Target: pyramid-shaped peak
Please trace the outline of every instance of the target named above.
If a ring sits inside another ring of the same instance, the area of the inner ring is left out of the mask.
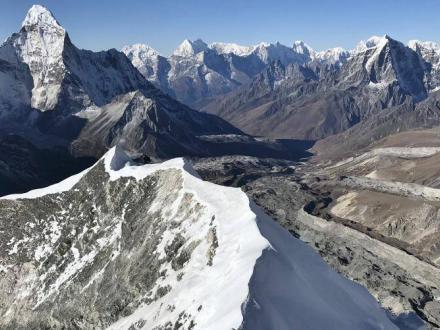
[[[37,25],[52,26],[57,28],[61,28],[60,24],[57,21],[51,11],[43,6],[39,5],[33,5],[29,10],[22,24],[22,27],[27,27]]]
[[[173,54],[177,56],[184,56],[182,57],[192,56],[198,53],[206,50],[209,48],[208,46],[203,40],[199,39],[192,41],[188,39],[185,39],[174,52]]]

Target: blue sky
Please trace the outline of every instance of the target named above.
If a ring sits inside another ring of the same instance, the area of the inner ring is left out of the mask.
[[[184,38],[195,39],[200,37],[207,42],[220,41],[253,44],[263,41],[273,42],[278,41],[290,46],[294,40],[303,40],[317,50],[338,46],[353,48],[357,42],[370,36],[388,34],[394,38],[405,42],[412,39],[440,41],[440,0],[304,0],[300,1],[288,0],[164,0],[48,0],[39,2],[24,0],[0,0],[0,39],[5,39],[12,33],[19,30],[21,22],[30,6],[35,3],[41,4],[49,8],[60,22],[68,31],[73,42],[80,48],[99,50],[111,48],[120,48],[124,45],[138,42],[147,43],[167,56]]]

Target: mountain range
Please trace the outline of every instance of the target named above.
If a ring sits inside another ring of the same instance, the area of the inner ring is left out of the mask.
[[[0,46],[0,262],[0,328],[11,329],[193,329],[436,329],[440,327],[439,169],[440,136],[440,46],[433,42],[410,41],[407,45],[386,35],[361,41],[352,51],[336,48],[318,52],[300,40],[287,47],[279,43],[261,43],[254,46],[186,40],[167,58],[145,44],[97,52],[77,48],[50,10],[37,4],[30,8],[20,28]]]
[[[72,166],[72,171],[80,169],[85,164],[90,165],[105,153],[108,147],[121,143],[134,155],[148,159],[160,159],[186,155],[212,155],[237,152],[242,144],[249,144],[249,150],[262,149],[263,154],[273,155],[280,151],[286,151],[282,145],[260,142],[244,135],[240,130],[218,117],[193,110],[175,100],[149,83],[122,52],[115,50],[96,52],[79,49],[72,43],[67,32],[46,8],[35,4],[28,12],[19,32],[15,33],[0,46],[0,126],[2,136],[13,135],[17,138],[8,137],[8,145],[23,139],[28,145],[27,150],[41,150],[53,156],[36,163],[35,172],[51,165],[55,172],[66,174],[65,167],[56,169],[56,163],[51,159],[60,153],[79,166]],[[20,165],[5,156],[0,157],[5,166],[0,167],[1,181],[20,172]],[[23,184],[6,192],[11,192],[36,187],[35,179],[39,174],[22,172]],[[224,135],[240,136],[233,143],[224,143],[220,137]],[[16,159],[25,159],[27,154],[17,155]],[[19,146],[21,142],[17,142],[16,153],[23,149]],[[215,134],[215,139],[208,138]],[[46,183],[56,182],[42,180]]]
[[[278,42],[273,44],[264,42],[254,46],[243,46],[235,44],[215,42],[209,45],[200,39],[194,41],[184,40],[170,57],[161,56],[157,51],[145,44],[137,44],[124,47],[122,50],[132,62],[135,67],[152,83],[178,100],[195,108],[199,108],[208,102],[213,97],[225,94],[249,82],[269,64],[274,61],[280,61],[284,66],[292,63],[305,64],[313,60],[328,64],[339,65],[345,61],[350,53],[340,48],[336,48],[321,52],[317,52],[301,41],[296,41],[291,48]]]
[[[247,134],[264,138],[312,140],[316,142],[311,151],[314,155],[304,166],[295,163],[292,175],[287,174],[289,165],[266,160],[228,157],[201,160],[200,169],[206,179],[225,184],[239,186],[269,214],[297,237],[309,243],[338,271],[366,286],[383,305],[397,314],[402,310],[412,311],[426,322],[428,328],[438,328],[440,318],[436,301],[438,281],[437,254],[438,227],[432,223],[436,210],[437,179],[434,167],[438,143],[438,132],[425,129],[436,128],[440,124],[439,81],[440,46],[434,42],[410,41],[407,45],[386,35],[360,42],[353,50],[345,51],[338,49],[322,52],[320,56],[302,42],[282,49],[299,56],[288,57],[278,54],[265,63],[259,47],[202,45],[180,56],[173,54],[167,61],[173,60],[172,68],[191,61],[193,67],[203,67],[197,79],[202,82],[203,73],[215,69],[203,60],[206,53],[214,53],[217,57],[241,58],[247,67],[253,67],[251,58],[258,57],[262,64],[253,76],[235,85],[225,93],[198,95],[196,99],[182,101],[193,105],[202,111],[220,116]],[[410,314],[400,327],[411,329],[421,326]],[[193,73],[183,72],[183,78],[194,82]],[[180,93],[171,87],[167,92],[178,98]],[[166,81],[175,80],[174,71],[169,72]],[[417,211],[405,211],[410,204]]]
[[[440,46],[432,42],[411,41],[406,45],[387,36],[363,40],[352,50],[348,51],[338,48],[317,52],[301,41],[295,42],[291,48],[278,43],[272,44],[264,43],[254,46],[242,46],[234,44],[220,43],[207,44],[201,40],[191,41],[185,40],[168,59],[161,56],[149,46],[140,44],[124,47],[123,51],[148,80],[177,99],[201,109],[201,111],[215,114],[230,122],[248,134],[276,138],[290,138],[316,140],[342,132],[383,110],[411,102],[415,104],[427,98],[440,88]]]
[[[33,6],[22,23],[20,32],[12,35],[0,48],[0,58],[2,65],[1,82],[10,89],[1,94],[2,128],[15,132],[22,130],[24,135],[37,145],[68,145],[75,154],[100,155],[107,144],[113,144],[122,139],[129,145],[133,142],[133,136],[142,136],[143,144],[136,147],[158,156],[178,150],[198,149],[196,135],[231,133],[239,133],[239,131],[220,119],[193,111],[165,95],[144,79],[123,53],[113,50],[96,53],[79,49],[73,45],[67,33],[47,9],[40,6]],[[168,146],[167,152],[156,144],[157,139]],[[84,147],[83,141],[93,140],[93,148]],[[99,122],[99,131],[93,128]]]
[[[355,49],[345,63],[339,66],[328,66],[312,62],[305,65],[290,64],[286,66],[279,62],[275,62],[254,78],[252,82],[230,93],[223,98],[204,107],[203,111],[216,114],[229,121],[249,134],[285,138],[295,138],[316,140],[342,132],[369,118],[386,110],[407,103],[417,104],[435,94],[439,87],[438,82],[439,73],[438,64],[440,53],[437,45],[412,41],[409,47],[387,36],[372,38]]]

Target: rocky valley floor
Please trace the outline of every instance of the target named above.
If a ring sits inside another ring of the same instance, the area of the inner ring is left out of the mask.
[[[293,235],[306,242],[318,252],[333,269],[366,287],[405,327],[412,329],[424,321],[429,327],[436,328],[440,327],[440,289],[439,246],[440,224],[438,220],[439,200],[437,159],[439,154],[439,129],[413,131],[391,136],[362,151],[358,155],[342,161],[330,161],[316,157],[300,162],[238,157],[226,157],[195,160],[195,168],[204,179],[225,185],[238,186],[273,218]]]

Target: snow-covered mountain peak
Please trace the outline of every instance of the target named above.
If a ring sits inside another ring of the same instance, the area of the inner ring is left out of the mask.
[[[430,64],[424,66],[429,73],[427,81],[426,80],[428,91],[436,91],[440,89],[440,44],[432,41],[426,41],[412,40],[408,42],[408,47],[418,54],[422,58],[424,62]]]
[[[55,107],[60,89],[60,84],[63,79],[65,70],[65,66],[62,58],[67,34],[63,27],[59,24],[50,11],[44,7],[39,5],[34,5],[29,10],[23,22],[21,31],[10,38],[5,43],[0,49],[0,58],[13,63],[22,62],[28,66],[33,79],[33,84],[31,106],[42,111],[51,110]]]
[[[65,29],[59,24],[50,11],[41,6],[33,6],[27,14],[22,27],[18,33],[14,33],[0,48],[0,59],[10,63],[23,72],[22,81],[26,80],[28,93],[21,93],[30,96],[30,101],[27,105],[42,112],[56,110],[58,115],[67,117],[74,113],[79,112],[93,104],[101,106],[107,103],[114,97],[135,90],[144,88],[148,89],[149,84],[141,76],[124,55],[114,50],[96,53],[79,49],[71,42]],[[10,106],[15,107],[18,101]],[[69,100],[75,98],[75,103]],[[68,102],[68,106],[63,102]]]
[[[160,55],[158,51],[148,45],[139,43],[131,45],[127,46],[124,46],[121,50],[131,61],[138,69],[143,66],[148,62],[155,62]]]
[[[336,48],[332,48],[326,51],[330,51],[334,53],[340,53],[338,54],[345,52],[347,52],[347,50],[341,47],[334,47]]]
[[[254,50],[255,46],[247,46],[239,45],[235,43],[214,42],[208,46],[219,54],[231,54],[231,53],[238,56],[244,56],[248,55]]]
[[[440,44],[432,41],[426,41],[414,40],[410,40],[408,43],[408,47],[414,50],[415,50],[419,47],[426,49],[432,50],[433,52],[438,53],[440,54]]]
[[[303,41],[299,40],[298,40],[294,42],[292,48],[295,52],[299,54],[303,54],[309,56],[311,56],[316,53],[315,52],[310,46]]]
[[[374,36],[365,41],[361,41],[358,46],[353,52],[351,58],[353,58],[352,65],[357,65],[358,69],[363,66],[367,75],[367,81],[369,81],[369,86],[377,90],[383,90],[389,86],[398,84],[401,89],[405,94],[410,95],[416,100],[421,100],[426,98],[427,89],[423,78],[425,69],[419,56],[412,50],[400,42],[391,38],[387,34],[381,37]]]
[[[380,47],[381,48],[385,45],[387,44],[390,39],[391,38],[387,35],[383,35],[385,36],[373,36],[366,40],[367,41],[361,40],[357,45],[354,50],[354,53],[362,52],[367,50],[367,49]]]
[[[366,46],[369,48],[371,48],[379,46],[384,44],[388,42],[390,38],[388,35],[383,35],[385,36],[373,36],[369,38],[366,42]]]
[[[350,52],[345,49],[341,47],[337,47],[333,48],[322,51],[315,53],[315,58],[324,63],[342,65],[349,58],[350,54]]]
[[[271,44],[272,43],[265,42],[261,42],[254,46],[254,49],[261,48],[268,48]]]
[[[278,60],[284,65],[294,62],[301,63],[305,63],[310,61],[310,57],[309,50],[304,43],[304,47],[299,47],[303,53],[299,53],[294,49],[284,45],[278,42],[274,43],[266,43],[262,42],[256,46],[253,52],[255,54],[266,64],[272,61],[276,61]]]
[[[199,39],[198,39],[194,41],[188,40],[190,39],[185,39],[178,47],[174,52],[173,55],[175,56],[186,57],[190,57],[201,52],[206,50],[210,48],[208,46],[203,40]]]
[[[29,10],[22,24],[23,28],[35,26],[35,25],[42,26],[49,26],[58,29],[62,29],[64,30],[61,26],[57,21],[51,12],[46,8],[40,5],[33,5]]]
[[[130,46],[125,46],[122,48],[122,52],[126,53],[130,52],[136,54],[137,54],[141,57],[146,57],[150,58],[152,57],[159,56],[160,55],[158,51],[146,44],[138,43],[137,44],[129,45]]]

